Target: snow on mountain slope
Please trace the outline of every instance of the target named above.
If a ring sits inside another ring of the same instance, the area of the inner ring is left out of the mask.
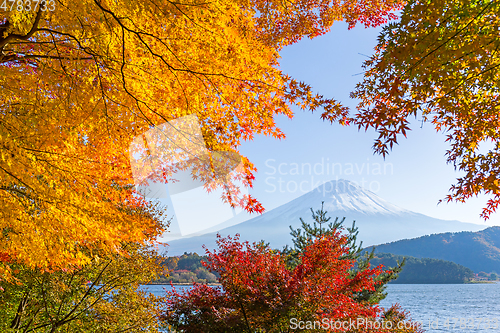
[[[289,225],[295,229],[301,226],[299,218],[303,218],[306,222],[311,220],[311,209],[318,210],[324,200],[324,208],[333,219],[346,217],[344,225],[350,227],[354,219],[359,229],[358,240],[362,240],[364,245],[370,245],[379,244],[406,238],[413,238],[429,234],[458,231],[479,231],[487,226],[437,219],[400,208],[379,197],[374,193],[346,180],[338,180],[325,183],[313,190],[285,204],[252,219],[217,231],[223,236],[239,234],[241,240],[257,241],[264,240],[270,243],[273,248],[280,248],[286,244],[291,245],[290,230]],[[176,240],[169,242],[168,253],[173,256],[187,252],[194,252],[203,253],[202,247],[203,243],[210,249],[215,247],[216,232],[211,232],[204,235]]]
[[[297,204],[314,207],[325,200],[325,208],[330,211],[355,211],[366,214],[374,214],[378,213],[396,215],[410,211],[402,209],[386,201],[374,194],[374,193],[346,180],[342,180],[335,181],[330,181],[319,186],[315,189],[294,200],[288,204],[284,205],[293,207]]]

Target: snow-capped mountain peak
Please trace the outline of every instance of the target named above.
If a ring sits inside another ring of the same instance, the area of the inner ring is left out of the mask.
[[[325,201],[324,207],[328,211],[356,211],[365,214],[371,214],[378,213],[394,215],[395,214],[408,213],[409,211],[396,206],[379,197],[375,193],[363,188],[356,184],[347,180],[341,179],[327,182],[319,186],[312,191],[294,200],[300,199],[301,203],[305,200],[310,203],[312,207],[318,206],[318,202]]]

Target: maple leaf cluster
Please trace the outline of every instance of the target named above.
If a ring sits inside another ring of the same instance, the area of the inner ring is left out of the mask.
[[[500,83],[500,34],[500,3],[496,1],[467,1],[459,0],[433,1],[413,0],[408,2],[402,11],[400,21],[384,26],[373,56],[365,64],[365,78],[351,95],[359,101],[358,112],[349,120],[360,128],[373,128],[379,133],[373,147],[376,152],[385,156],[398,141],[398,137],[405,136],[410,129],[410,119],[420,117],[424,126],[428,121],[435,127],[436,131],[446,133],[446,140],[451,145],[446,152],[447,162],[452,164],[461,174],[444,200],[464,202],[469,198],[483,193],[490,197],[481,214],[485,220],[497,210],[500,200]]]

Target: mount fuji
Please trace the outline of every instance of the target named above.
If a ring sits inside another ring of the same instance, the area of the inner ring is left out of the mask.
[[[285,244],[292,245],[289,226],[295,229],[301,227],[300,218],[307,222],[312,222],[310,207],[315,211],[321,207],[321,203],[324,202],[324,209],[333,221],[336,217],[345,218],[344,227],[350,227],[355,220],[359,231],[358,240],[363,242],[363,246],[368,246],[437,233],[464,231],[478,231],[486,228],[486,226],[452,220],[441,220],[400,208],[379,197],[374,193],[346,180],[341,179],[324,183],[313,190],[285,204],[244,222],[216,231],[212,229],[205,234],[188,238],[182,238],[168,242],[168,255],[177,255],[187,252],[205,253],[201,245],[213,250],[216,246],[215,242],[217,233],[224,237],[230,235],[240,234],[240,240],[247,240],[251,242],[263,240],[270,243],[272,248],[282,248]]]

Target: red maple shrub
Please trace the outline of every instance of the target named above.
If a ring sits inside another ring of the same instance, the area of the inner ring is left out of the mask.
[[[180,332],[289,332],[293,331],[312,332],[420,332],[420,329],[405,322],[408,315],[395,306],[385,313],[375,303],[357,296],[364,292],[374,292],[378,284],[385,283],[376,277],[387,272],[383,270],[382,266],[373,268],[368,265],[362,269],[355,268],[356,259],[350,258],[349,238],[337,229],[314,238],[298,255],[299,263],[293,267],[287,266],[287,256],[284,251],[273,250],[262,243],[239,242],[239,236],[223,238],[218,234],[218,250],[211,251],[206,250],[209,260],[203,264],[210,270],[219,274],[220,287],[210,287],[205,285],[195,284],[191,290],[179,293],[174,289],[168,295],[162,319],[165,326]],[[406,323],[402,329],[398,329],[398,323]]]
[[[348,249],[344,246],[346,238],[339,235],[327,235],[317,239],[308,247],[301,257],[302,263],[290,271],[285,264],[285,258],[280,253],[260,244],[240,243],[238,237],[218,238],[219,251],[207,251],[209,260],[206,264],[207,268],[220,274],[221,287],[210,287],[205,285],[195,284],[193,288],[185,293],[169,292],[169,300],[162,318],[163,322],[176,330],[184,332],[286,332],[292,331],[293,323],[304,322],[320,322],[325,332],[334,330],[335,323],[355,323],[356,332],[393,332],[397,331],[380,324],[383,317],[380,309],[366,301],[357,301],[354,296],[363,290],[374,291],[377,282],[374,278],[383,272],[381,267],[371,268],[358,272],[352,277],[349,271],[354,265],[354,260],[340,258]],[[354,326],[345,324],[339,331],[346,332]],[[406,316],[395,317],[393,308],[391,318],[396,318],[401,322]],[[378,320],[381,328],[375,330],[376,325],[367,325]],[[305,323],[302,330],[297,324],[297,330],[307,331]]]

